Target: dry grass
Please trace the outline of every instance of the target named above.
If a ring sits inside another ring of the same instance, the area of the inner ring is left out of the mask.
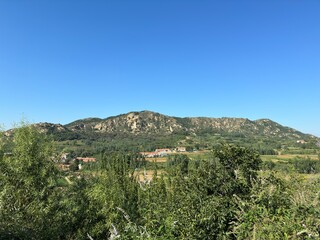
[[[167,161],[167,158],[165,157],[157,157],[153,158],[146,158],[146,161],[158,163],[162,163]]]
[[[264,160],[270,160],[275,162],[280,161],[287,160],[300,159],[298,158],[303,159],[310,158],[312,160],[318,160],[318,155],[314,155],[308,154],[310,155],[304,154],[285,154],[283,155],[261,155],[261,159]]]
[[[138,170],[134,172],[135,176],[138,176],[138,180],[142,182],[144,181],[148,181],[152,180],[152,179],[154,175],[154,170]],[[157,175],[158,177],[165,172],[162,170],[157,170]]]

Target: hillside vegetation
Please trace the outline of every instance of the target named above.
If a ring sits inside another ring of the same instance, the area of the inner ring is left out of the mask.
[[[285,127],[275,122],[268,119],[262,119],[253,121],[243,118],[207,118],[203,117],[187,118],[172,117],[148,111],[134,112],[104,119],[94,118],[89,118],[75,121],[64,126],[59,124],[45,123],[35,124],[41,131],[53,135],[58,147],[67,151],[77,151],[78,154],[86,153],[88,155],[92,155],[102,151],[117,150],[132,151],[138,149],[141,151],[152,151],[157,148],[182,146],[187,147],[192,150],[211,149],[215,144],[226,143],[230,143],[252,148],[256,149],[262,154],[275,154],[279,152],[288,153],[316,153],[320,139],[314,136],[302,133],[289,127]]]

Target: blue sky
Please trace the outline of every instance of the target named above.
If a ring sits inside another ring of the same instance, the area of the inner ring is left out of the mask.
[[[174,116],[244,117],[251,119],[268,118],[301,131],[320,136],[320,1],[277,0],[259,1],[240,1],[236,0],[216,1],[195,1],[183,0],[161,1],[137,0],[133,1],[45,0],[23,0],[19,1],[1,0],[0,5],[0,121],[7,129],[24,117],[33,122],[49,122],[65,124],[77,119],[89,117],[106,117],[131,111],[150,110]]]

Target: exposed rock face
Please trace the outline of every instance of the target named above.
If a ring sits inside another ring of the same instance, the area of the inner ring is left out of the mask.
[[[281,137],[293,139],[299,139],[306,136],[311,137],[315,137],[313,136],[304,134],[291,128],[283,126],[268,119],[263,119],[252,121],[245,118],[212,118],[202,117],[184,118],[172,117],[149,111],[144,111],[140,112],[133,112],[103,119],[86,119],[76,121],[65,126],[74,131],[92,131],[102,133],[114,133],[143,134],[171,134],[175,132],[186,132],[196,134],[205,132],[228,133],[234,133],[248,135],[246,136],[262,135],[266,137]]]
[[[132,112],[128,114],[110,118],[108,118],[95,126],[93,127],[97,131],[106,132],[110,133],[116,131],[121,132],[138,134],[141,133],[164,133],[166,134],[171,133],[176,130],[181,130],[182,126],[178,124],[176,119],[171,117],[151,112],[146,111],[142,112]]]
[[[35,127],[39,129],[39,131],[45,133],[62,132],[67,130],[67,128],[60,124],[56,124],[50,123],[44,122],[46,123],[42,123],[34,124]]]
[[[61,132],[70,131],[66,127],[60,124],[56,124],[44,122],[45,123],[41,123],[33,124],[31,125],[33,126],[39,130],[39,132],[44,133],[49,133],[49,134],[53,133],[57,133]],[[4,132],[4,134],[5,136],[10,137],[14,135],[15,129],[11,129]]]
[[[75,132],[80,131],[92,131],[96,125],[102,121],[102,119],[98,118],[84,118],[86,119],[77,120],[73,122],[66,125],[64,126],[66,127],[70,130]]]
[[[184,118],[172,117],[157,113],[148,111],[132,112],[104,119],[94,118],[81,119],[66,125],[47,123],[34,124],[43,132],[48,133],[72,132],[79,133],[87,132],[103,134],[116,133],[121,133],[137,135],[142,134],[163,134],[167,135],[175,133],[182,133],[198,135],[209,133],[216,134],[241,134],[249,137],[262,136],[267,138],[278,137],[288,139],[318,138],[314,136],[302,133],[291,128],[283,126],[268,119],[263,119],[252,121],[245,118],[212,118],[202,117]],[[6,133],[11,133],[10,130]]]

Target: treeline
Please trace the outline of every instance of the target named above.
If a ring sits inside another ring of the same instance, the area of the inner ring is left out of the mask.
[[[314,160],[309,158],[295,157],[294,159],[286,160],[279,161],[275,162],[268,160],[263,162],[262,167],[263,170],[271,170],[283,172],[288,173],[312,174],[316,174],[320,173],[320,157],[319,160]]]
[[[55,168],[52,158],[54,154],[51,142],[30,126],[19,128],[15,134],[11,153],[6,155],[6,142],[2,141],[0,147],[0,239],[181,239],[318,239],[320,223],[320,199],[318,194],[320,180],[306,184],[298,179],[285,180],[272,173],[260,174],[261,160],[257,152],[250,149],[231,145],[220,145],[213,149],[212,153],[206,160],[191,160],[185,155],[171,156],[165,168],[160,170],[154,167],[152,179],[146,177],[139,180],[136,169],[143,169],[146,163],[141,155],[103,152],[93,171],[85,171],[81,174],[65,176]],[[68,183],[62,181],[64,177],[68,178]]]
[[[82,155],[85,152],[90,155],[99,154],[102,152],[106,152],[119,151],[125,152],[142,151],[153,151],[157,148],[171,148],[176,147],[178,142],[182,138],[181,135],[174,135],[170,136],[166,135],[160,135],[156,136],[150,135],[139,135],[139,137],[129,134],[99,134],[89,133],[85,135],[79,135],[79,138],[73,139],[65,139],[64,141],[60,141],[54,134],[53,137],[56,142],[58,147],[62,149],[66,147],[69,152],[72,149],[77,152],[78,155]],[[84,144],[78,146],[79,142]]]
[[[116,132],[118,133],[105,133],[90,131],[83,131],[75,132],[73,131],[51,132],[54,139],[58,144],[58,146],[64,147],[66,142],[71,145],[75,151],[84,152],[83,147],[77,147],[77,142],[81,142],[86,146],[90,146],[90,150],[86,149],[89,155],[97,154],[103,151],[152,151],[157,148],[171,148],[182,145],[192,150],[204,150],[211,149],[218,144],[234,144],[245,147],[256,149],[262,155],[276,155],[280,150],[283,153],[303,154],[308,153],[316,153],[319,148],[316,145],[316,139],[303,144],[296,142],[296,139],[287,139],[279,137],[267,137],[259,135],[249,135],[239,132],[230,132],[220,131],[209,128],[205,128],[198,131],[195,135],[185,131],[175,132],[169,134],[154,133],[133,135],[135,134]],[[188,121],[184,119],[183,121]]]

